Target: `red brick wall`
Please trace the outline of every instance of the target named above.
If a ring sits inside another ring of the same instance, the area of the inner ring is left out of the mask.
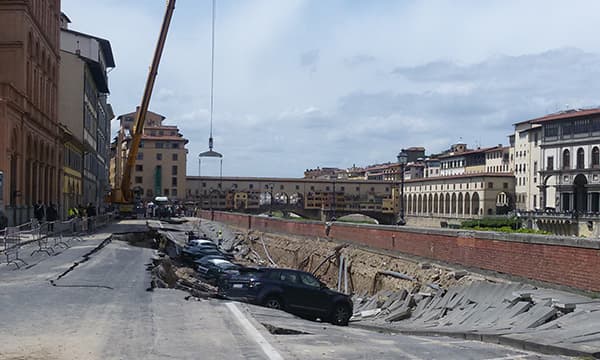
[[[597,248],[574,246],[576,240],[566,239],[563,244],[555,244],[533,243],[527,240],[498,240],[479,237],[464,237],[464,232],[432,230],[429,234],[423,229],[389,227],[389,230],[379,226],[365,226],[350,224],[336,223],[331,227],[330,238],[337,240],[351,242],[447,262],[538,280],[588,291],[600,292],[600,252]],[[245,228],[261,231],[313,237],[325,237],[325,225],[321,222],[308,221],[304,222],[277,219],[230,213],[214,212],[214,220]],[[210,212],[206,211],[201,215],[206,218],[210,218]]]

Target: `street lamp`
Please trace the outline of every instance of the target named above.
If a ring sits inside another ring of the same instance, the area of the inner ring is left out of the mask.
[[[274,185],[275,184],[272,183],[268,184],[269,192],[269,200],[270,198],[269,205],[269,212],[268,216],[271,217],[272,217],[273,213],[272,215],[273,196],[273,189]]]
[[[400,177],[401,177],[400,198],[400,209],[399,218],[397,224],[398,225],[402,226],[406,224],[405,218],[404,196],[404,183],[405,167],[408,161],[408,155],[403,148],[397,156],[397,160],[400,167],[401,172]]]
[[[337,175],[333,180],[333,190],[332,209],[332,215],[330,220],[332,221],[336,221],[336,196],[337,198],[336,189],[336,183]]]

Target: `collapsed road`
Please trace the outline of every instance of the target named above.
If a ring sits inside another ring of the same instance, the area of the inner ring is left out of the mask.
[[[31,266],[20,269],[0,263],[0,359],[192,359],[196,358],[231,359],[362,359],[366,357],[380,359],[542,359],[559,358],[504,346],[455,338],[405,335],[353,327],[340,327],[324,323],[304,320],[280,311],[203,296],[191,296],[188,292],[151,286],[154,261],[160,254],[154,249],[157,232],[148,230],[144,221],[132,220],[110,225],[97,233],[86,237],[53,256],[36,254],[36,259],[27,259]],[[204,222],[198,227],[192,221],[181,224],[155,224],[174,239],[195,227],[214,240],[218,224]],[[188,274],[190,289],[195,287],[193,269],[177,267],[177,260],[173,259],[174,272]],[[259,260],[268,261],[258,250],[247,251]],[[234,234],[224,228],[224,238],[230,241]],[[272,260],[278,262],[276,254],[271,253]],[[263,251],[270,251],[266,242]]]

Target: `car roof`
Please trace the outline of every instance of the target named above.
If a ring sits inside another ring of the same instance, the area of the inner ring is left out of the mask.
[[[215,258],[213,259],[208,259],[208,262],[212,263],[216,265],[226,263],[231,263],[230,261],[223,259]]]

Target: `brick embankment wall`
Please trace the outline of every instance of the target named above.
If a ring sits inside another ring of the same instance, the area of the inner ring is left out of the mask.
[[[570,237],[547,236],[527,234],[510,234],[446,229],[361,225],[337,222],[332,225],[329,234],[329,239],[355,243],[460,265],[493,271],[593,292],[600,292],[600,240]],[[311,237],[325,237],[325,226],[322,222],[310,221],[293,221],[225,212],[213,212],[214,220],[244,228],[267,232],[280,233]],[[202,211],[202,217],[211,219],[211,211]]]

